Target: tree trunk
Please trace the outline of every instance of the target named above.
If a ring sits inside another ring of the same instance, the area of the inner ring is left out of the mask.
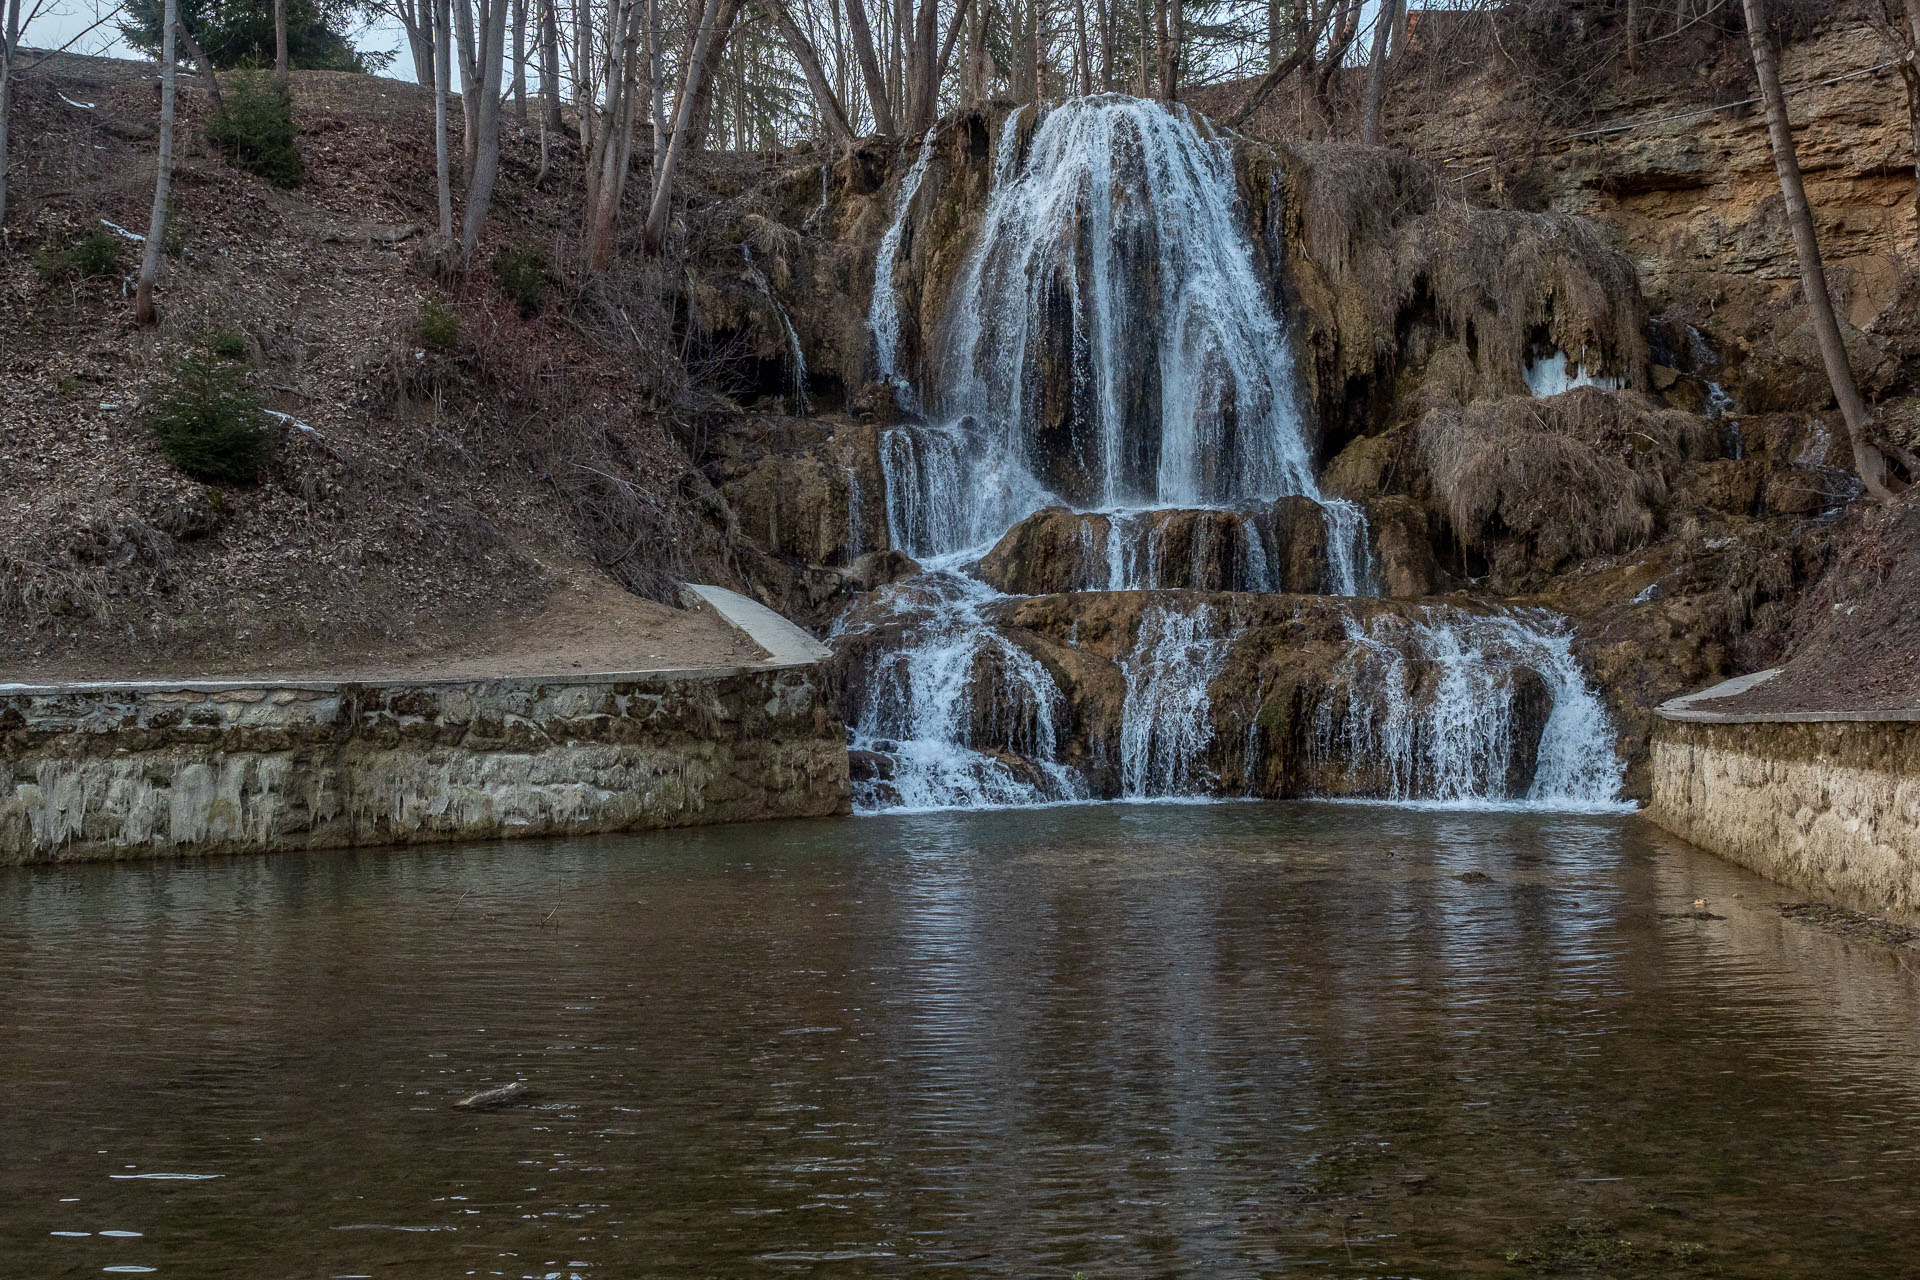
[[[206,83],[210,100],[216,114],[224,114],[224,103],[216,73],[205,53],[186,24],[182,16],[178,21],[178,37],[185,47],[188,56],[197,66]]]
[[[1802,285],[1833,394],[1847,426],[1855,468],[1868,494],[1883,501],[1890,499],[1887,458],[1868,437],[1870,425],[1866,409],[1854,379],[1828,289],[1811,212],[1805,195],[1774,50],[1766,26],[1764,0],[1743,0],[1750,46],[1765,107],[1771,145],[1798,260]]]
[[[920,32],[927,41],[919,62],[921,69],[910,105],[909,136],[921,136],[936,123],[938,111],[940,86],[944,80],[959,33],[970,7],[970,0],[958,0],[951,15],[943,39],[936,24],[929,26],[937,12],[936,0],[923,0],[920,12]]]
[[[1332,99],[1332,83],[1341,70],[1346,54],[1357,37],[1360,27],[1359,19],[1363,0],[1346,0],[1338,9],[1326,58],[1314,83],[1314,95],[1331,127],[1334,116],[1334,105]]]
[[[1102,91],[1112,91],[1114,87],[1115,56],[1116,50],[1115,33],[1118,5],[1117,0],[1096,0],[1095,10],[1099,35],[1100,73],[1098,82]]]
[[[765,0],[767,9],[784,40],[805,74],[829,141],[837,148],[851,145],[853,132],[839,99],[825,75],[817,48],[796,23],[783,0]]]
[[[523,122],[527,119],[526,100],[526,73],[527,63],[525,41],[527,14],[526,0],[512,0],[511,24],[512,28],[512,52],[513,70],[511,90],[516,118]]]
[[[941,25],[938,20],[938,0],[919,0],[910,46],[911,54],[909,64],[913,69],[909,132],[922,135],[932,124],[937,112],[941,74],[940,55]],[[963,12],[956,9],[955,20],[963,18]]]
[[[1327,0],[1297,32],[1294,49],[1259,81],[1242,104],[1226,121],[1229,128],[1238,128],[1246,122],[1276,86],[1297,68],[1307,64],[1330,15],[1332,0]]]
[[[700,87],[698,83],[712,39],[720,8],[728,0],[707,0],[699,31],[687,62],[673,132],[657,172],[644,237],[644,247],[649,254],[658,254],[662,249],[671,206],[673,179],[686,145],[694,102]]]
[[[585,265],[592,271],[604,270],[612,261],[613,237],[631,155],[632,127],[638,94],[637,71],[641,21],[637,0],[609,5],[608,50],[604,76],[606,107],[594,132],[594,145],[586,160],[587,214]]]
[[[289,82],[290,70],[285,4],[285,0],[274,0],[273,12],[275,35],[275,75],[284,87]]]
[[[506,23],[509,0],[481,0],[482,38],[481,56],[484,60],[477,104],[463,94],[464,113],[476,118],[477,155],[468,187],[461,239],[461,269],[469,269],[487,218],[493,189],[498,175],[502,81]]]
[[[1043,51],[1040,37],[1042,0],[1027,0],[1025,7],[1025,30],[1023,39],[1024,67],[1023,75],[1028,85],[1028,99],[1036,103],[1042,102],[1046,94],[1046,86],[1044,82]]]
[[[542,115],[545,131],[556,132],[563,128],[560,91],[560,63],[557,26],[556,0],[538,0]],[[543,133],[543,168],[545,161],[545,137]]]
[[[396,10],[405,30],[417,85],[430,89],[434,85],[432,19],[430,0],[398,0]]]
[[[663,166],[670,133],[666,105],[666,79],[664,37],[658,0],[648,0],[646,45],[650,91],[650,119],[653,144],[651,150],[651,173],[657,176]]]
[[[573,0],[574,30],[574,99],[580,145],[584,155],[591,143],[592,107],[589,69],[592,57],[592,30],[591,7],[589,0]]]
[[[435,109],[435,164],[441,253],[449,252],[453,242],[453,226],[448,119],[452,69],[451,38],[451,17],[449,0],[435,0],[433,61]]]
[[[966,51],[962,74],[962,102],[969,107],[977,106],[985,100],[986,19],[984,3],[973,6],[967,20]]]
[[[5,23],[0,25],[0,226],[4,226],[7,209],[10,156],[10,114],[15,61],[19,37],[21,0],[5,0]]]
[[[1381,117],[1388,63],[1390,37],[1394,22],[1394,12],[1404,0],[1382,0],[1376,15],[1367,79],[1364,92],[1361,139],[1364,145],[1379,146],[1381,138]]]
[[[698,87],[693,92],[693,111],[687,135],[687,149],[691,154],[705,150],[712,114],[713,96],[718,83],[720,66],[725,54],[727,44],[742,9],[742,0],[721,0],[721,5],[706,46],[705,58],[696,81]]]
[[[173,154],[176,88],[176,33],[178,26],[177,0],[165,0],[161,57],[161,100],[154,198],[136,286],[134,311],[136,323],[150,326],[156,319],[153,295],[165,230]]]
[[[1092,72],[1092,52],[1086,8],[1086,0],[1073,0],[1073,10],[1078,94],[1087,95],[1093,93]]]
[[[898,129],[886,89],[884,74],[878,60],[863,0],[846,0],[847,17],[850,35],[866,84],[876,132],[884,136],[894,136]]]
[[[453,15],[455,19],[454,36],[461,74],[463,141],[462,178],[471,186],[478,155],[478,100],[481,81],[481,51],[477,43],[471,0],[455,0]]]
[[[1136,96],[1147,97],[1153,93],[1153,78],[1155,63],[1153,37],[1154,25],[1143,1],[1138,11],[1139,21],[1139,42],[1136,72]]]

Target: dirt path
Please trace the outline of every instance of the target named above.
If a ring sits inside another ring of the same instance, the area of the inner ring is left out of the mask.
[[[243,678],[386,680],[393,679],[443,680],[470,677],[636,671],[744,665],[764,661],[767,653],[704,604],[683,611],[640,599],[600,576],[576,572],[540,605],[526,611],[483,619],[449,619],[389,644],[373,644],[346,651],[236,655],[231,662],[214,659],[188,665],[175,656],[146,660],[137,655],[114,661],[108,670],[97,660],[62,658],[0,662],[0,684],[87,680]]]

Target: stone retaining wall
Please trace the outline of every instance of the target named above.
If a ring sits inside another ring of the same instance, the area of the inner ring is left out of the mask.
[[[761,666],[593,675],[510,677],[432,682],[156,682],[0,687],[0,863],[191,855],[600,832],[847,813],[851,801],[844,730],[823,647],[778,616],[727,591],[692,589],[772,656]]]
[[[1652,796],[1648,817],[1673,834],[1785,885],[1909,924],[1920,924],[1920,717],[1725,716],[1687,709],[1688,698],[1662,708],[1651,742]]]

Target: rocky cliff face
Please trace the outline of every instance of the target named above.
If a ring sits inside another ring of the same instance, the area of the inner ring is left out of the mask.
[[[1820,411],[1832,402],[1798,296],[1797,268],[1762,116],[1756,104],[1723,111],[1703,108],[1751,96],[1750,75],[1704,96],[1626,81],[1604,91],[1595,106],[1607,130],[1525,131],[1497,71],[1451,86],[1449,111],[1404,114],[1392,130],[1396,144],[1440,161],[1462,195],[1496,202],[1519,200],[1593,219],[1632,260],[1654,312],[1666,317],[1664,363],[1716,377],[1745,412]],[[1844,13],[1834,24],[1788,41],[1781,58],[1799,157],[1832,288],[1847,323],[1850,356],[1870,395],[1909,388],[1916,354],[1914,178],[1906,103],[1894,68],[1856,75],[1891,57],[1870,25]],[[1706,337],[1697,347],[1686,325]]]

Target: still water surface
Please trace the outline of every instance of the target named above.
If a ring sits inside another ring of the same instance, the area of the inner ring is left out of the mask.
[[[963,1275],[1528,1275],[1914,1276],[1920,1260],[1920,953],[1839,939],[1777,916],[1782,891],[1622,817],[1423,813],[1346,805],[1113,806],[764,825],[594,840],[0,873],[0,1274],[217,1277]],[[449,1108],[460,1095],[518,1077],[532,1084],[527,1105],[479,1115]],[[1701,897],[1722,920],[1678,919]]]

